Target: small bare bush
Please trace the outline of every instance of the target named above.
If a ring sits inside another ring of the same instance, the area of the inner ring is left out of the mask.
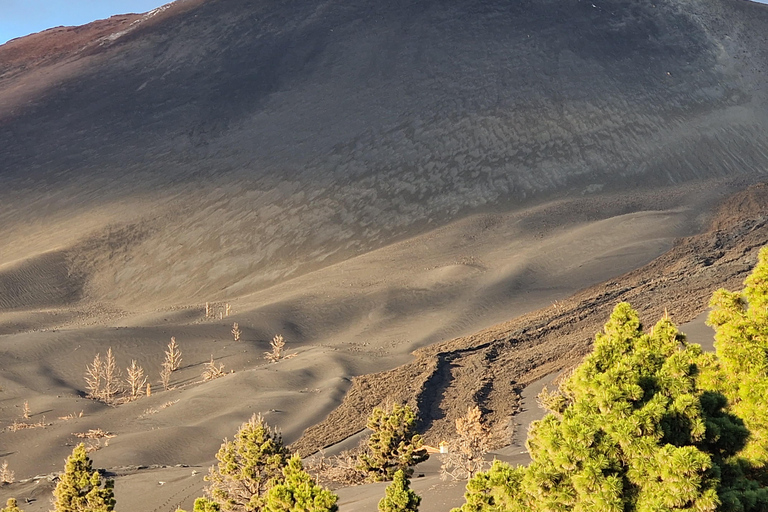
[[[0,484],[10,484],[14,483],[15,479],[15,472],[9,469],[7,461],[3,461],[2,465],[0,465]]]
[[[109,447],[109,438],[99,438],[97,439],[87,439],[84,444],[86,453],[91,453],[99,450],[105,447]]]
[[[225,374],[223,370],[224,366],[223,364],[217,366],[214,360],[213,355],[211,355],[211,360],[204,365],[205,369],[202,375],[203,380],[206,381],[212,380],[224,376]]]
[[[84,416],[84,411],[81,410],[79,413],[74,413],[74,412],[64,416],[59,416],[58,418],[59,420],[68,421],[76,418],[80,418]]]
[[[169,390],[170,386],[170,379],[172,372],[169,365],[164,362],[161,367],[160,374],[160,379],[163,386],[164,390]]]
[[[268,352],[265,352],[265,358],[274,363],[278,361],[284,357],[284,352],[285,342],[283,336],[278,334],[274,337],[270,343],[272,350]]]
[[[357,450],[347,450],[335,456],[326,457],[322,454],[316,458],[306,460],[306,471],[311,474],[320,485],[327,486],[351,486],[360,485],[366,482],[366,473],[362,471],[358,468]]]
[[[181,352],[177,343],[175,337],[171,337],[168,347],[165,353],[165,360],[170,368],[171,371],[176,371],[180,366],[181,360],[182,362]]]
[[[31,415],[31,412],[28,401],[25,400],[23,405],[23,409],[22,414],[23,419],[29,419]]]
[[[141,418],[154,414],[158,413],[160,410],[165,409],[179,402],[179,398],[178,400],[169,401],[163,404],[157,408],[148,408],[138,417]]]
[[[142,367],[137,364],[136,360],[132,360],[131,366],[126,369],[127,373],[126,382],[129,394],[127,398],[133,401],[145,393],[145,387],[147,383],[147,377]]]
[[[103,368],[104,372],[103,377],[103,401],[108,404],[113,404],[123,390],[122,383],[121,384],[122,377],[121,372],[117,365],[113,354],[111,348],[109,348],[104,363]]]
[[[240,341],[241,336],[242,332],[239,328],[239,324],[236,322],[234,322],[233,325],[231,332],[233,336],[234,341]]]
[[[91,364],[87,366],[85,378],[86,382],[86,388],[88,392],[87,397],[98,400],[101,399],[103,391],[102,390],[103,363],[100,354],[97,353]]]
[[[96,429],[89,429],[87,432],[71,433],[76,437],[83,439],[93,439],[112,438],[116,435],[100,428]]]
[[[42,419],[35,423],[29,423],[21,421],[15,420],[8,428],[11,432],[15,432],[21,430],[40,428],[44,428],[50,424],[45,423],[45,417],[42,417]]]
[[[165,390],[170,389],[170,378],[172,373],[179,368],[181,360],[181,352],[176,342],[175,337],[171,337],[171,341],[169,342],[167,350],[165,352],[165,358],[161,366],[160,376],[161,382]]]
[[[483,424],[479,407],[468,408],[467,414],[463,417],[457,419],[455,423],[458,437],[448,443],[448,453],[441,455],[442,464],[441,469],[441,479],[451,478],[455,480],[464,479],[468,480],[487,467],[488,463],[483,457],[490,450],[492,439],[487,427]]]

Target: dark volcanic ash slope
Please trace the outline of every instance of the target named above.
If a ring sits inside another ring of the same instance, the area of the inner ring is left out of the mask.
[[[191,0],[177,2],[156,16],[124,19],[94,28],[92,41],[80,47],[58,44],[61,33],[46,33],[0,46],[0,233],[9,244],[0,266],[17,260],[25,248],[43,252],[56,249],[73,280],[60,286],[61,301],[89,295],[96,300],[149,295],[171,304],[244,293],[481,210],[511,208],[546,197],[741,174],[751,180],[768,169],[767,115],[768,13],[766,6],[731,0],[638,2],[621,0],[496,1],[294,1]],[[3,307],[37,307],[33,292],[16,290],[19,300]],[[45,233],[53,218],[69,220],[68,229]],[[100,222],[81,223],[83,213],[101,211]],[[106,247],[116,256],[105,261],[91,260]],[[185,250],[196,251],[196,265],[185,264]],[[25,218],[23,230],[13,220]]]

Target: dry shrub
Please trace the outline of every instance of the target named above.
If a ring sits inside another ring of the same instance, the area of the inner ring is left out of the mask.
[[[74,412],[67,415],[58,417],[59,421],[60,420],[68,421],[76,418],[80,418],[84,416],[84,411],[81,410],[79,413],[74,413]]]
[[[144,411],[139,417],[140,418],[146,417],[146,416],[158,413],[161,410],[169,407],[179,402],[179,398],[178,400],[169,401],[162,405],[157,408],[149,408]]]
[[[239,324],[237,322],[233,322],[233,327],[231,331],[233,338],[235,342],[240,341],[241,336],[242,332],[239,328]]]
[[[179,368],[181,360],[181,352],[176,342],[175,337],[171,337],[171,341],[169,342],[167,350],[165,352],[165,358],[161,366],[160,376],[162,384],[165,390],[168,390],[170,386],[170,378],[172,373]]]
[[[165,363],[169,366],[171,371],[176,371],[180,366],[181,360],[182,362],[181,352],[177,343],[175,337],[171,337],[168,347],[165,353]]]
[[[205,369],[202,374],[202,377],[204,381],[212,380],[224,376],[225,374],[223,370],[224,366],[223,364],[217,366],[214,360],[213,355],[211,355],[211,360],[204,365]]]
[[[441,479],[451,478],[455,480],[464,479],[470,480],[476,473],[483,471],[489,464],[483,457],[490,449],[492,442],[492,438],[487,427],[482,422],[482,414],[478,406],[468,408],[467,414],[463,417],[457,419],[455,423],[457,434],[456,438],[448,442],[448,453],[441,455]]]
[[[0,485],[5,484],[10,484],[14,483],[15,479],[15,473],[9,469],[7,461],[3,461],[3,462],[0,466]]]
[[[88,397],[101,401],[109,405],[114,405],[122,391],[121,376],[120,370],[117,366],[112,350],[109,348],[106,356],[103,360],[99,354],[96,355],[92,363],[87,367],[85,379],[88,392]]]
[[[15,432],[21,430],[40,428],[44,428],[51,424],[45,423],[45,417],[42,417],[42,419],[35,423],[29,423],[21,421],[14,420],[13,424],[8,427],[11,432]]]
[[[90,429],[86,432],[72,433],[73,436],[83,439],[91,439],[112,438],[116,436],[113,434],[100,428],[95,429]]]
[[[136,360],[131,360],[131,366],[126,369],[127,373],[126,382],[129,394],[126,398],[133,401],[145,393],[145,388],[148,379],[142,367],[137,364]]]
[[[87,397],[94,399],[99,399],[102,393],[102,383],[103,369],[102,371],[103,363],[100,354],[97,353],[92,363],[87,366],[85,378],[86,382],[86,388],[88,392]]]
[[[265,358],[274,363],[282,359],[288,359],[296,356],[298,354],[294,353],[289,355],[284,355],[284,348],[286,343],[284,340],[283,336],[278,334],[274,337],[270,343],[272,350],[268,352],[265,352]]]
[[[31,411],[27,400],[25,400],[23,405],[23,409],[22,414],[23,419],[29,419],[31,415]]]
[[[358,463],[357,454],[360,448],[353,450],[346,450],[338,455],[327,457],[321,452],[319,457],[313,457],[305,461],[306,471],[312,475],[319,484],[328,487],[342,487],[360,485],[366,482],[366,473],[358,469]]]
[[[99,439],[94,439],[96,440],[91,439],[87,440],[84,444],[86,452],[87,453],[95,452],[105,447],[109,447],[109,438]]]

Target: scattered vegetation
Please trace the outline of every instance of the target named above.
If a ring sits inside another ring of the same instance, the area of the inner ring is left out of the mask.
[[[413,466],[428,459],[429,455],[422,445],[422,437],[415,430],[417,418],[410,406],[395,404],[389,411],[376,406],[368,420],[367,426],[372,432],[365,450],[358,458],[358,466],[360,470],[366,473],[368,481],[378,481],[391,480],[398,470],[403,470],[406,476],[410,477],[413,472]]]
[[[71,434],[78,438],[85,439],[91,439],[112,438],[116,436],[113,434],[100,428],[96,429],[90,429],[85,432],[75,433]]]
[[[466,502],[457,512],[585,510],[627,512],[678,510],[760,512],[768,510],[768,410],[765,406],[768,384],[768,247],[761,251],[758,265],[747,279],[742,294],[720,290],[713,296],[708,323],[716,329],[716,353],[703,353],[699,345],[687,343],[666,315],[647,333],[643,332],[637,313],[626,303],[617,305],[603,331],[596,336],[594,350],[555,393],[546,392],[540,401],[552,410],[543,420],[533,423],[529,432],[528,447],[532,460],[528,467],[513,467],[497,461],[488,472],[478,474],[467,484]]]
[[[15,432],[21,430],[40,428],[44,428],[50,424],[45,422],[45,417],[43,416],[38,422],[32,423],[16,420],[7,428],[12,432]]]
[[[205,320],[212,319],[222,319],[228,317],[232,314],[232,308],[229,303],[219,304],[211,304],[210,302],[206,302],[204,307],[205,315]]]
[[[234,322],[233,325],[231,332],[233,336],[234,341],[236,342],[240,341],[242,332],[239,327],[239,324],[236,322]]]
[[[408,478],[403,470],[397,470],[394,475],[392,483],[385,488],[385,497],[380,500],[378,504],[378,512],[417,512],[422,498],[416,494],[409,486],[410,483]]]
[[[87,455],[85,445],[81,443],[76,447],[66,461],[64,470],[54,491],[54,512],[109,512],[114,510],[115,502],[113,490],[113,481],[109,479],[103,480],[98,470],[92,469],[92,462]]]
[[[203,380],[206,381],[212,380],[224,376],[225,374],[223,370],[225,365],[216,365],[212,354],[209,362],[205,363],[204,368],[202,375]]]
[[[59,420],[68,421],[77,418],[82,418],[84,415],[84,411],[82,410],[78,413],[70,413],[64,416],[62,416],[58,417]]]
[[[451,478],[455,480],[462,479],[470,479],[479,472],[487,468],[488,464],[483,457],[491,449],[491,437],[489,431],[482,422],[482,415],[478,406],[468,408],[467,414],[463,417],[456,419],[455,425],[458,437],[448,442],[448,453],[442,454],[441,478],[446,479]]]
[[[122,391],[121,377],[121,373],[117,365],[111,348],[109,348],[106,356],[103,360],[99,354],[96,354],[92,363],[87,367],[85,379],[89,397],[109,405],[115,404],[117,398]]]
[[[7,461],[4,460],[0,468],[0,485],[13,483],[15,480],[15,472],[9,469]]]
[[[170,387],[170,378],[172,373],[180,367],[180,363],[182,359],[180,350],[176,342],[175,337],[171,337],[171,341],[169,342],[167,350],[165,352],[165,358],[161,365],[160,377],[163,388],[167,391]]]
[[[175,371],[180,368],[180,364],[182,360],[181,352],[177,343],[175,337],[171,337],[168,347],[165,353],[165,357],[164,364],[168,366],[171,372]]]
[[[269,360],[270,362],[275,363],[284,357],[284,350],[285,342],[282,335],[277,334],[270,343],[272,350],[265,353],[265,358]]]
[[[144,411],[142,415],[139,416],[139,418],[158,413],[160,410],[165,409],[179,402],[179,398],[178,400],[169,401],[163,404],[158,408],[149,408]]]
[[[128,395],[126,398],[130,401],[135,400],[144,394],[148,379],[142,367],[137,364],[136,360],[132,360],[130,366],[126,369],[127,375],[126,380]]]

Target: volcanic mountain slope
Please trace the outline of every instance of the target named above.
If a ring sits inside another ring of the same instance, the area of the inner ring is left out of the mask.
[[[673,247],[674,240],[707,230],[717,203],[761,178],[768,168],[768,45],[768,7],[732,0],[637,2],[454,0],[435,2],[186,0],[143,15],[126,15],[83,27],[57,29],[0,45],[0,421],[11,426],[28,400],[33,421],[47,426],[0,433],[0,454],[21,479],[58,470],[79,433],[100,427],[117,435],[93,455],[97,465],[127,476],[117,481],[118,502],[139,510],[152,495],[155,510],[187,508],[204,483],[189,472],[160,488],[136,472],[137,465],[209,464],[220,442],[253,412],[262,412],[305,454],[356,432],[368,409],[389,395],[418,405],[431,441],[447,435],[453,418],[473,402],[481,403],[497,429],[505,430],[520,386],[581,356],[611,302],[653,286],[633,273],[619,292],[591,289],[606,300],[585,308],[586,294],[564,303],[567,296],[640,267]],[[724,261],[718,243],[669,253],[661,268],[679,281],[713,271],[701,286],[688,282],[663,302],[685,302],[684,319],[703,308],[706,292],[744,272],[755,247],[764,242],[760,193],[748,205],[750,223],[723,227],[734,244]],[[135,358],[150,373],[154,395],[113,408],[84,398],[84,366],[112,346],[123,369]],[[172,335],[180,342],[184,361],[169,391],[160,391],[157,375],[163,350]],[[274,334],[284,334],[293,358],[269,366],[262,357]],[[234,374],[202,384],[203,364],[213,357]],[[45,510],[48,488],[25,483],[20,489]],[[540,308],[551,308],[512,324],[468,338],[481,329]],[[641,307],[658,314],[654,295],[641,294]],[[571,323],[588,316],[561,344],[555,340]],[[243,329],[242,342],[231,341],[232,321]],[[216,318],[204,317],[204,302],[211,304]]]
[[[296,2],[211,0],[203,2],[177,2],[157,15],[98,38],[76,50],[57,41],[69,32],[59,30],[13,41],[0,48],[0,140],[2,203],[0,235],[7,244],[0,265],[56,249],[76,270],[60,301],[84,295],[125,308],[229,297],[255,290],[480,211],[514,209],[547,197],[743,174],[754,177],[766,169],[766,7],[738,1],[695,2],[571,1],[522,2],[453,0],[448,2],[300,1]],[[44,299],[23,293],[4,307],[29,307]],[[113,261],[98,261],[88,250],[111,250]],[[14,218],[23,215],[27,222],[20,228]],[[42,58],[49,39],[52,56]],[[98,211],[98,220],[82,216]]]

